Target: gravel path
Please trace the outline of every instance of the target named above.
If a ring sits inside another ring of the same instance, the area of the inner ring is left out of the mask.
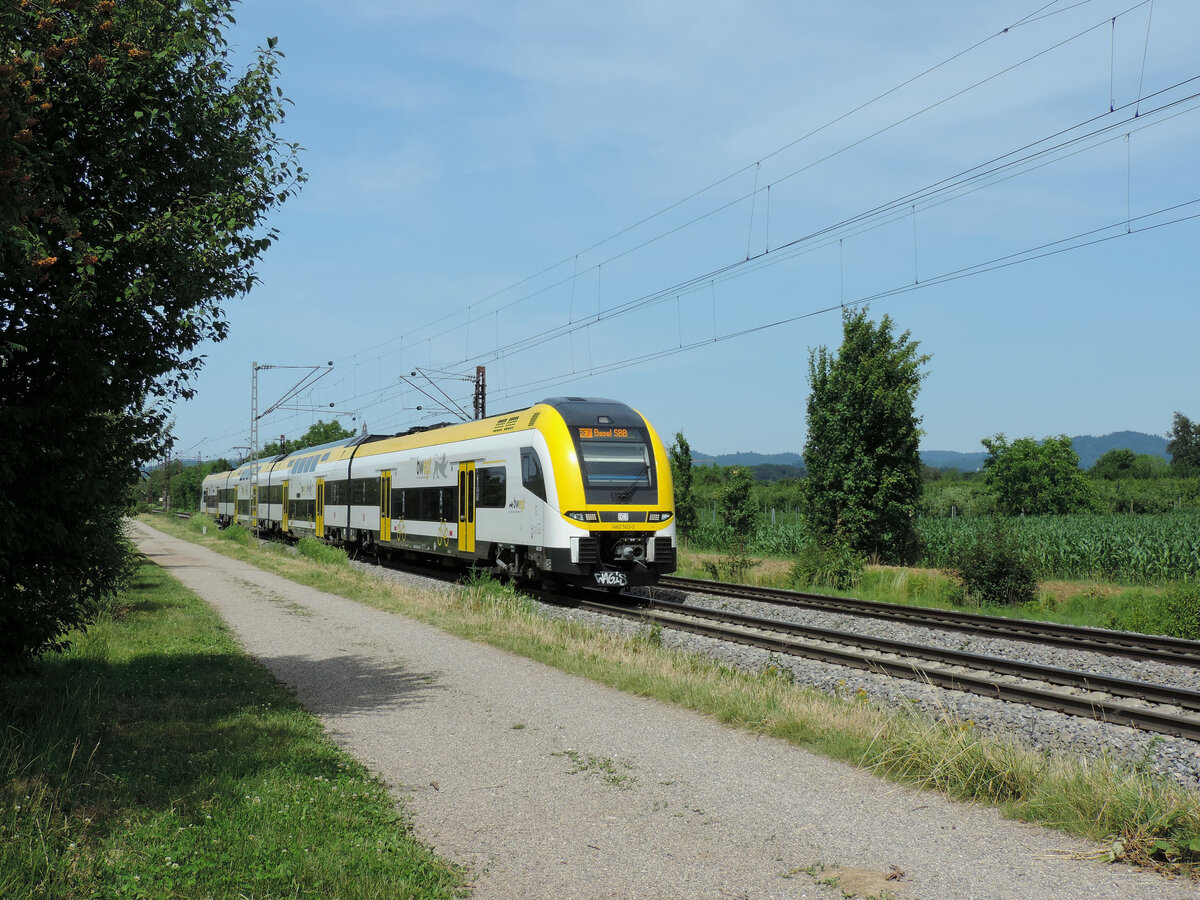
[[[471,868],[477,898],[842,898],[842,887],[865,896],[887,890],[899,897],[929,900],[1159,898],[1200,900],[1200,887],[1124,868],[1069,858],[1098,849],[1044,829],[1003,820],[995,812],[896,786],[777,741],[730,730],[693,713],[625,694],[500,651],[452,637],[431,627],[301,586],[135,523],[132,530],[141,550],[216,608],[246,648],[294,691],[339,743],[385,780],[405,802],[418,835],[442,855]],[[834,866],[846,867],[839,888],[820,883]],[[899,881],[880,880],[894,868],[904,871]],[[801,870],[822,864],[826,871],[813,877]]]

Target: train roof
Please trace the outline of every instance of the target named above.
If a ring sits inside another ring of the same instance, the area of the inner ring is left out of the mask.
[[[508,411],[479,420],[456,422],[441,422],[423,426],[415,426],[404,431],[391,434],[358,435],[292,451],[272,458],[244,462],[229,473],[214,473],[207,478],[248,470],[257,463],[260,470],[272,468],[282,462],[289,463],[327,452],[342,451],[337,458],[345,458],[351,447],[358,456],[358,448],[368,444],[388,442],[388,446],[379,448],[374,452],[384,452],[395,447],[396,441],[447,429],[463,429],[461,439],[493,432],[499,421],[531,414],[524,427],[533,427],[537,418],[535,411],[539,406],[548,406],[559,412],[565,420],[579,420],[586,414],[623,416],[636,413],[625,403],[607,398],[563,395],[547,398],[530,406]],[[430,443],[437,443],[443,435],[431,435]],[[412,446],[422,446],[427,442],[418,440]]]

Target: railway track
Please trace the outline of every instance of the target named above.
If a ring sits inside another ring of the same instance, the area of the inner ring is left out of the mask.
[[[1200,691],[1178,688],[894,640],[844,632],[656,599],[646,606],[616,605],[586,598],[593,590],[555,598],[580,609],[649,623],[779,653],[831,663],[1050,710],[1200,742]],[[948,619],[882,615],[934,627],[951,628],[957,614],[947,611],[900,607],[866,601],[677,578],[663,578],[659,587],[735,596],[778,604],[846,612],[838,604],[849,601],[861,616],[879,608],[931,613]],[[1115,646],[1104,640],[1094,646],[1082,638],[1054,638],[1048,643],[1146,658],[1146,654],[1136,652],[1141,636],[1054,625],[1053,629],[1133,639]],[[1038,641],[1034,627],[1027,638],[1002,629],[1010,623],[1039,627],[1042,623],[961,614],[984,622],[981,626],[956,629]],[[1200,666],[1200,644],[1175,640],[1176,645],[1194,644],[1196,653],[1152,658]],[[381,566],[412,571],[413,565],[375,557]],[[419,567],[424,575],[450,580],[452,573]],[[626,599],[645,604],[644,598],[630,596]],[[999,627],[986,628],[988,620]]]
[[[740,598],[771,604],[806,608],[863,617],[891,619],[917,625],[1000,637],[1132,658],[1187,665],[1200,668],[1200,642],[1162,636],[1147,635],[922,607],[912,607],[859,599],[676,577],[663,577],[657,587],[697,593]]]
[[[1200,741],[1200,692],[975,654],[912,643],[848,633],[658,600],[641,609],[589,600],[579,600],[580,609],[645,622],[780,653],[822,661],[1069,714]]]

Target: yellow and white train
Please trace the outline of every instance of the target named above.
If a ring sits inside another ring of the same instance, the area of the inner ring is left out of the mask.
[[[309,535],[348,547],[485,564],[526,581],[552,580],[612,588],[652,584],[677,566],[671,470],[664,446],[647,419],[624,403],[596,398],[557,397],[524,409],[477,421],[415,429],[395,436],[364,436],[306,449],[208,476],[203,483],[203,510],[221,522],[299,537]]]

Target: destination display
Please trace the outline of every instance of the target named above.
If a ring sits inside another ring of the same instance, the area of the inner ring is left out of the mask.
[[[616,428],[604,429],[592,427],[580,427],[578,430],[580,439],[586,440],[599,439],[629,439],[631,436],[627,428]],[[640,440],[640,436],[634,433],[633,438]]]

